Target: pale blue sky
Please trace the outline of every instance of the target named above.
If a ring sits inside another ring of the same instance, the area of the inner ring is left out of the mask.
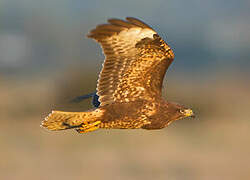
[[[157,0],[153,1],[149,0],[129,0],[125,1],[109,0],[93,0],[89,1],[77,0],[0,0],[0,71],[17,71],[24,72],[31,67],[42,71],[52,66],[60,68],[68,64],[96,64],[99,66],[103,57],[100,53],[100,48],[92,41],[83,36],[98,23],[105,23],[106,19],[111,17],[122,18],[129,16],[138,17],[155,28],[164,39],[166,39],[173,49],[176,55],[176,59],[175,63],[179,66],[179,70],[193,71],[195,69],[219,68],[224,65],[229,66],[237,66],[239,69],[249,67],[250,53],[250,2],[246,0],[216,0],[206,1],[192,0],[188,1],[182,0]]]

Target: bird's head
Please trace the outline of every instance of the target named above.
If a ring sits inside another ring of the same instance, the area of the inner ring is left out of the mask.
[[[168,103],[168,111],[170,114],[172,120],[178,120],[188,117],[192,117],[194,118],[195,116],[193,110],[189,108],[187,108],[179,104],[175,103]]]

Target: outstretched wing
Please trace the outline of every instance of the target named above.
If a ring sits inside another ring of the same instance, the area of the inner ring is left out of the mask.
[[[129,17],[125,21],[117,19],[108,19],[109,24],[99,25],[88,34],[88,37],[92,38],[101,44],[106,58],[104,62],[102,70],[99,76],[97,88],[97,93],[100,97],[101,106],[115,102],[127,102],[134,101],[139,98],[149,100],[155,99],[161,97],[162,82],[167,69],[173,60],[174,56],[173,52],[171,49],[150,26],[137,19]]]

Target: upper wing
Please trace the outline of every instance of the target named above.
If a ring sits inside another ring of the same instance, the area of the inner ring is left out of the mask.
[[[92,38],[101,44],[106,58],[104,62],[102,70],[99,76],[97,88],[97,93],[100,97],[101,106],[115,102],[126,102],[133,101],[139,98],[150,100],[161,97],[162,82],[167,69],[173,60],[174,56],[173,52],[170,48],[151,27],[139,20],[134,18],[126,18],[127,21],[116,19],[112,19],[108,20],[109,24],[99,25],[88,34],[88,37]]]

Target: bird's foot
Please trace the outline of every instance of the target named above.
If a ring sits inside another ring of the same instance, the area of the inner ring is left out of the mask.
[[[83,125],[81,125],[83,126],[75,130],[79,133],[85,133],[93,131],[98,129],[100,127],[98,126],[101,122],[102,121],[97,121],[89,124]]]

